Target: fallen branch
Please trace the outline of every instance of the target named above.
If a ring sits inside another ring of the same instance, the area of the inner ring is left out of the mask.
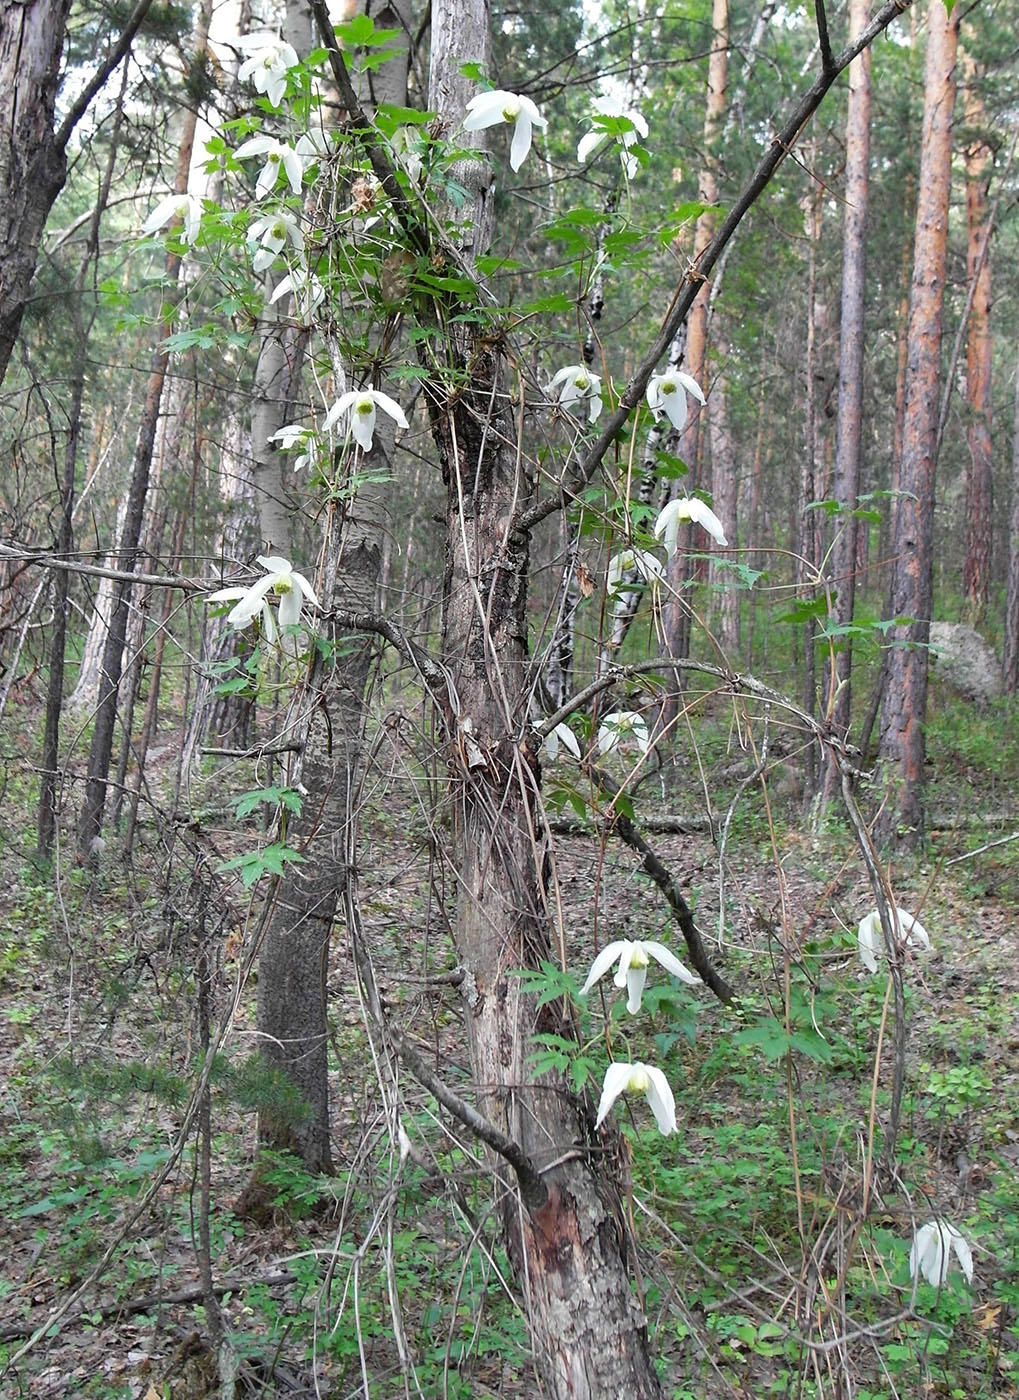
[[[61,1327],[65,1327],[85,1317],[91,1322],[97,1318],[105,1319],[133,1316],[155,1308],[202,1301],[206,1293],[200,1283],[189,1287],[144,1295],[128,1301],[123,1300],[93,1307],[79,1309],[62,1319]],[[218,1296],[239,1292],[256,1284],[272,1286],[295,1281],[296,1275],[286,1269],[269,1275],[243,1279],[232,1278],[215,1285],[212,1291]],[[29,1335],[37,1324],[26,1319],[20,1323],[0,1327],[0,1343],[18,1339]]]

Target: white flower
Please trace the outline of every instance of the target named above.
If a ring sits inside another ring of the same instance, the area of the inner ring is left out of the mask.
[[[558,754],[560,746],[564,747],[579,761],[581,757],[580,745],[572,730],[564,723],[559,723],[545,736],[542,742],[542,751],[549,761],[554,761]]]
[[[398,426],[405,429],[410,425],[400,405],[384,393],[372,388],[346,392],[329,410],[323,424],[325,430],[330,430],[344,414],[349,414],[351,430],[355,439],[364,451],[371,451],[376,418],[376,408],[380,408],[396,421]]]
[[[676,432],[682,431],[687,419],[687,392],[696,398],[701,404],[705,404],[705,397],[700,387],[692,377],[680,371],[670,371],[652,376],[647,386],[646,397],[649,406],[657,418],[664,413],[669,419]]]
[[[670,559],[674,556],[678,547],[678,532],[680,524],[692,522],[700,524],[722,548],[728,544],[721,522],[708,505],[698,497],[689,497],[670,501],[660,513],[654,527],[655,536],[662,539]]]
[[[653,958],[671,974],[690,985],[700,984],[700,978],[691,972],[663,945],[655,941],[639,941],[619,940],[609,944],[598,954],[579,995],[585,995],[605,974],[614,963],[618,963],[613,981],[616,987],[628,989],[627,1009],[631,1015],[639,1011],[650,958]]]
[[[533,127],[545,128],[547,123],[532,100],[528,97],[501,90],[477,94],[467,105],[468,114],[463,123],[464,130],[475,131],[503,122],[513,123],[514,127],[510,153],[510,165],[514,172],[519,170],[531,146]]]
[[[610,593],[618,589],[623,582],[625,575],[634,571],[654,589],[663,581],[665,570],[661,562],[651,553],[635,548],[630,548],[615,554],[609,561],[607,577],[607,588]]]
[[[278,595],[280,599],[278,613],[281,628],[299,623],[304,599],[316,605],[318,600],[311,586],[303,575],[293,569],[289,561],[279,556],[258,556],[256,562],[266,570],[265,574],[248,588],[226,588],[209,595],[206,602],[232,601],[237,600],[236,605],[227,616],[227,621],[237,629],[245,629],[257,614],[261,613],[264,621],[268,620],[267,633],[271,627],[271,620],[266,603],[269,593]]]
[[[878,971],[877,959],[886,952],[879,913],[875,909],[862,919],[858,926],[858,941],[860,958],[866,968],[874,974]],[[930,937],[923,925],[912,915],[902,909],[893,909],[891,913],[895,923],[894,933],[896,942],[908,948],[930,951],[931,945]]]
[[[598,733],[598,750],[601,755],[609,753],[622,741],[631,738],[635,741],[643,754],[647,753],[650,741],[646,721],[636,712],[615,712],[600,725]]]
[[[241,51],[253,55],[239,68],[238,77],[241,82],[250,77],[256,90],[266,96],[273,107],[279,107],[285,94],[287,70],[298,63],[298,56],[293,47],[270,32],[262,31],[245,36],[237,41],[237,46]]]
[[[586,164],[612,133],[597,125],[598,116],[617,119],[622,118],[630,122],[633,129],[627,130],[616,136],[622,147],[620,155],[627,178],[632,179],[637,172],[639,161],[629,148],[638,143],[639,136],[646,139],[649,133],[648,125],[640,111],[634,108],[625,108],[621,99],[617,97],[608,96],[594,99],[596,129],[583,136],[578,144],[577,157],[579,163]]]
[[[633,1063],[612,1062],[606,1071],[595,1127],[599,1127],[621,1093],[632,1091],[644,1093],[653,1112],[660,1132],[665,1136],[677,1130],[674,1097],[664,1074],[660,1069],[639,1062]]]
[[[313,430],[301,425],[291,424],[282,427],[269,437],[269,441],[278,443],[280,450],[291,451],[300,448],[302,453],[293,461],[293,470],[298,471],[315,464],[316,458],[316,436]]]
[[[558,389],[558,401],[560,408],[575,414],[586,402],[589,422],[594,423],[603,408],[600,376],[591,372],[582,365],[574,364],[560,369],[545,387],[545,394],[551,394],[553,390]]]
[[[270,298],[270,303],[274,304],[288,293],[293,293],[295,313],[305,322],[309,322],[317,308],[325,298],[325,289],[319,278],[313,273],[299,269],[294,269],[276,286]]]
[[[299,137],[295,145],[295,149],[306,168],[318,163],[329,155],[331,147],[328,135],[320,127],[304,133]]]
[[[916,1229],[910,1253],[909,1263],[911,1275],[915,1280],[920,1273],[932,1286],[939,1287],[945,1283],[951,1266],[951,1257],[954,1252],[967,1282],[972,1283],[974,1269],[971,1249],[967,1240],[957,1228],[947,1221],[935,1219]]]
[[[269,267],[289,241],[299,254],[303,252],[305,244],[304,236],[297,219],[283,209],[275,213],[262,216],[250,225],[247,234],[248,243],[261,245],[253,260],[253,269],[257,274]]]
[[[161,200],[151,212],[142,227],[142,233],[148,235],[181,218],[184,222],[183,242],[190,247],[196,242],[200,229],[202,210],[201,200],[194,196],[186,194],[170,194]]]
[[[284,172],[294,194],[300,196],[303,177],[303,163],[295,148],[266,135],[258,135],[243,143],[234,153],[234,159],[243,160],[258,156],[265,156],[265,161],[258,175],[256,183],[256,198],[260,199],[273,190],[278,182],[281,171]]]
[[[239,603],[249,597],[250,589],[238,586],[233,586],[221,589],[211,594],[205,599],[206,603],[234,602]],[[264,596],[256,610],[260,614],[263,634],[267,642],[271,643],[275,640],[277,633],[274,617]],[[240,623],[234,619],[235,608],[227,616],[227,621],[238,630],[242,630],[248,626],[255,614],[246,617]]]

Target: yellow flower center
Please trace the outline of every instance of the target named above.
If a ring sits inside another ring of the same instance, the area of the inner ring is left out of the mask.
[[[646,1071],[642,1069],[635,1069],[628,1079],[626,1087],[628,1091],[632,1091],[646,1093],[650,1085],[650,1079]]]
[[[268,154],[268,163],[278,164],[280,160],[280,156],[277,152],[272,152]]]
[[[634,944],[631,952],[630,963],[631,968],[646,968],[649,964],[649,958],[642,944],[638,942]]]
[[[373,412],[374,405],[371,399],[365,397],[358,400],[356,406],[356,412],[361,415],[367,416]]]
[[[273,592],[279,596],[283,595],[292,591],[293,585],[292,580],[289,575],[279,575],[273,586]]]
[[[271,236],[274,238],[285,239],[286,233],[285,227],[282,223],[278,222],[271,227]]]
[[[583,391],[589,389],[590,381],[587,376],[581,375],[574,380],[575,387]]]
[[[659,386],[661,394],[670,394],[676,391],[676,384],[672,381],[661,381]]]
[[[520,107],[518,103],[509,103],[503,110],[502,115],[505,122],[515,122],[520,113]]]

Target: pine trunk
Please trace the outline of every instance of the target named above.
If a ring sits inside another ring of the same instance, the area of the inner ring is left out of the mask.
[[[924,113],[910,305],[902,456],[898,481],[900,492],[894,517],[892,613],[913,619],[892,633],[881,719],[879,752],[891,789],[877,828],[879,839],[911,849],[922,841],[924,829],[923,795],[924,739],[928,673],[928,645],[932,607],[932,544],[943,305],[947,247],[958,14],[948,15],[942,0],[930,0],[928,19]]]
[[[984,70],[963,53],[961,65],[965,80],[965,119],[967,135],[965,150],[967,237],[967,277],[971,293],[966,356],[967,436],[968,455],[965,478],[965,556],[962,586],[973,622],[981,621],[989,597],[992,541],[992,479],[991,394],[992,346],[990,330],[991,292],[991,265],[990,254],[991,220],[988,210],[988,184],[993,156],[985,134],[985,116],[979,88]]]

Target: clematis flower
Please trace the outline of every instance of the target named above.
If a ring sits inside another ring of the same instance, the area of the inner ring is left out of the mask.
[[[654,527],[655,537],[662,538],[669,558],[674,557],[678,547],[678,532],[680,524],[693,522],[702,526],[721,547],[727,546],[727,540],[721,523],[709,506],[697,496],[670,501],[661,511]]]
[[[270,303],[274,304],[288,293],[293,293],[295,313],[305,322],[309,322],[317,308],[325,298],[325,289],[319,278],[314,274],[301,269],[294,269],[276,286],[270,298]]]
[[[572,730],[564,723],[559,723],[544,738],[542,742],[542,752],[549,761],[553,761],[557,758],[560,747],[564,747],[579,761],[581,757],[580,745]]]
[[[142,234],[149,235],[180,218],[184,222],[183,242],[190,247],[196,242],[200,229],[202,210],[201,200],[195,196],[186,194],[171,194],[163,198],[151,212],[142,227]]]
[[[279,445],[280,450],[291,451],[300,448],[302,454],[295,458],[292,464],[294,470],[299,471],[315,463],[316,459],[315,445],[316,437],[314,431],[302,425],[290,424],[282,427],[271,435],[268,440]]]
[[[326,430],[331,429],[344,414],[348,414],[350,419],[349,426],[355,439],[364,451],[371,451],[376,418],[376,409],[380,408],[396,421],[398,426],[405,429],[410,425],[400,405],[387,395],[373,388],[346,392],[328,411],[323,425]]]
[[[972,1283],[974,1268],[971,1248],[963,1234],[952,1223],[935,1218],[916,1229],[910,1253],[909,1262],[911,1274],[914,1280],[921,1274],[931,1286],[940,1287],[945,1283],[951,1266],[951,1257],[953,1252],[968,1283]]]
[[[247,35],[237,41],[237,47],[243,52],[251,55],[238,71],[239,81],[251,79],[256,91],[265,95],[273,107],[279,108],[285,93],[287,70],[299,62],[298,56],[293,47],[270,32],[262,31]]]
[[[646,392],[646,401],[658,419],[664,412],[677,432],[683,429],[688,415],[686,395],[690,394],[701,403],[705,404],[705,397],[699,385],[691,376],[677,370],[651,376]]]
[[[634,108],[624,108],[621,98],[606,96],[595,99],[593,105],[597,116],[619,119],[623,118],[631,123],[633,129],[624,131],[616,137],[622,148],[620,154],[622,163],[628,179],[632,179],[639,168],[639,161],[630,148],[638,143],[638,138],[646,139],[649,133],[648,125],[640,111]],[[579,163],[586,164],[613,133],[597,127],[582,137],[578,145],[577,158]]]
[[[860,958],[866,968],[874,974],[878,971],[878,957],[884,955],[886,951],[879,912],[875,909],[861,920],[858,927],[858,941]],[[892,909],[892,914],[895,924],[895,941],[909,948],[929,951],[931,947],[930,937],[923,925],[912,915],[902,909]]]
[[[647,753],[650,741],[646,723],[642,716],[635,712],[615,712],[600,725],[598,733],[598,751],[603,755],[612,751],[619,743],[631,738],[637,743],[643,755]]]
[[[329,137],[321,128],[315,128],[303,133],[298,139],[295,145],[295,150],[300,157],[306,169],[318,163],[329,155],[331,148]]]
[[[253,270],[258,274],[269,267],[288,242],[300,253],[304,250],[305,242],[303,233],[297,220],[283,209],[275,213],[266,215],[256,220],[248,227],[247,238],[249,245],[261,245],[253,260]]]
[[[502,122],[512,123],[514,127],[510,153],[510,164],[513,171],[518,171],[530,149],[533,127],[545,128],[547,123],[534,102],[528,97],[501,90],[477,94],[467,104],[467,115],[463,123],[464,131],[474,131],[484,129]]]
[[[304,599],[316,605],[319,601],[307,579],[293,568],[288,560],[278,556],[258,556],[256,562],[266,570],[264,575],[248,588],[233,587],[220,590],[208,596],[207,602],[236,601],[236,605],[227,616],[228,623],[238,630],[246,628],[257,614],[261,613],[268,634],[275,634],[267,604],[268,595],[275,594],[279,596],[278,618],[281,628],[299,623]]]
[[[580,993],[584,996],[604,975],[614,963],[618,963],[613,980],[616,987],[621,989],[625,986],[628,992],[627,1008],[631,1016],[639,1011],[649,963],[651,957],[674,976],[689,985],[698,985],[701,979],[690,971],[661,943],[654,941],[640,941],[618,940],[607,945],[596,957]]]
[[[665,572],[664,566],[652,553],[631,547],[616,554],[609,561],[607,577],[607,588],[610,593],[620,588],[626,575],[634,571],[654,589],[663,581]]]
[[[557,388],[559,407],[575,415],[586,402],[589,422],[594,423],[604,406],[601,397],[601,377],[576,363],[560,369],[545,387],[545,393],[549,395]]]
[[[625,1092],[644,1092],[653,1113],[660,1131],[664,1136],[677,1131],[674,1097],[664,1073],[656,1067],[640,1063],[612,1062],[605,1073],[596,1122],[596,1129],[603,1122],[619,1096]]]
[[[261,199],[275,188],[279,180],[280,172],[284,173],[295,195],[300,195],[303,177],[303,163],[295,148],[266,135],[258,135],[242,143],[233,154],[236,160],[244,160],[263,155],[265,160],[256,180],[256,198]]]

